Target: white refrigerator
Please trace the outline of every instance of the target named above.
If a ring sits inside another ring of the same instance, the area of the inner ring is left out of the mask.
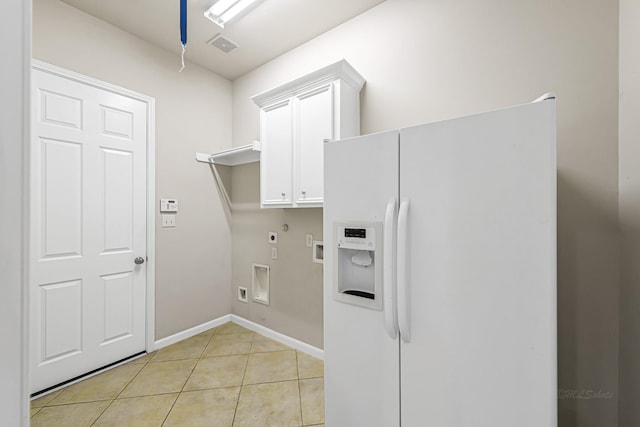
[[[325,421],[327,427],[528,427],[557,426],[556,333],[556,100],[549,98],[537,102],[464,117],[326,143],[324,154],[324,309]]]

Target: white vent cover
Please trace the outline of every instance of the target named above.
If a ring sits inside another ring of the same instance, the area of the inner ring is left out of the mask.
[[[207,43],[216,47],[226,53],[228,53],[238,47],[238,44],[225,37],[220,33],[207,42]]]

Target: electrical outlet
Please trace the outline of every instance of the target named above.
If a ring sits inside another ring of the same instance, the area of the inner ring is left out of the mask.
[[[276,232],[269,232],[268,235],[268,243],[275,244],[279,243],[278,242],[278,233]]]
[[[164,215],[163,213],[162,218],[162,227],[165,228],[175,227],[176,225],[176,215],[170,214]]]
[[[278,252],[276,247],[273,247],[271,250],[271,256],[272,260],[277,260],[278,258]]]
[[[313,235],[311,234],[307,234],[306,237],[306,247],[312,247],[313,241]]]

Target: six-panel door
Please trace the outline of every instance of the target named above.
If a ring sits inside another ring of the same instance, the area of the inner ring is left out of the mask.
[[[146,188],[147,106],[142,101],[39,69],[33,69],[33,86],[31,171],[30,318],[31,392],[38,391],[141,351],[145,349],[145,317],[146,267],[134,263],[135,257],[146,257]]]

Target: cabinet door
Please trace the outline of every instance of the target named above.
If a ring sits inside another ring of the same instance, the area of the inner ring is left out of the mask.
[[[262,143],[261,162],[261,205],[292,205],[292,166],[293,162],[292,137],[293,130],[291,100],[280,103],[263,109],[261,113],[261,139]]]
[[[308,205],[321,206],[323,199],[323,147],[324,139],[333,139],[333,96],[332,85],[329,84],[303,94],[297,97],[296,155],[297,159],[296,166],[297,185],[295,187],[295,202],[300,205]]]

